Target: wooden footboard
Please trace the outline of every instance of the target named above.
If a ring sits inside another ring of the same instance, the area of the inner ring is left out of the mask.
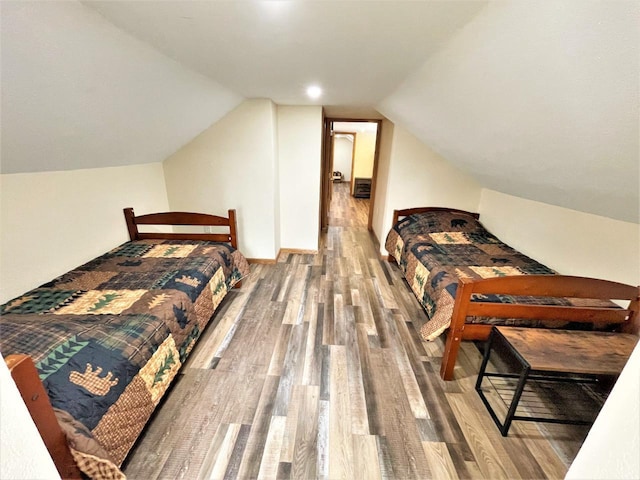
[[[44,442],[62,479],[79,479],[83,477],[74,460],[67,444],[66,438],[58,422],[46,392],[41,382],[31,357],[24,355],[8,355],[5,360],[13,379]]]
[[[606,324],[618,324],[620,332],[640,334],[640,287],[609,281],[591,278],[557,275],[521,275],[476,280],[465,278],[459,280],[451,324],[448,330],[440,373],[443,380],[451,380],[460,344],[463,339],[473,339],[482,340],[487,339],[492,326],[466,323],[466,319],[473,316],[503,318],[516,318],[565,321]],[[629,301],[627,308],[616,308],[577,306],[514,304],[477,301],[470,301],[473,294],[502,294],[506,295],[613,300]]]
[[[467,317],[482,317],[527,319],[564,322],[584,322],[604,324],[619,324],[617,328],[621,331],[638,335],[640,328],[639,308],[640,287],[592,278],[578,277],[548,274],[550,275],[520,275],[481,279],[461,278],[458,283],[451,321],[448,329],[441,368],[441,377],[446,380],[452,379],[455,363],[462,339],[484,340],[488,337],[492,325],[467,323]],[[471,301],[472,295],[499,294],[527,297],[550,297],[606,300],[610,301],[621,300],[629,303],[625,308],[616,308],[576,306],[576,302],[569,306],[562,306],[556,300],[557,305],[500,303],[484,301]],[[469,215],[479,219],[479,214],[456,209],[439,207],[419,207],[406,209],[394,210],[392,228],[404,217],[420,213],[441,212]],[[389,259],[394,260],[394,252],[390,252]],[[461,276],[456,274],[453,278]]]

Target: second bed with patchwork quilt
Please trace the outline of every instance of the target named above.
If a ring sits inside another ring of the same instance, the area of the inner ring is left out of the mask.
[[[436,211],[410,215],[399,221],[389,233],[386,242],[386,249],[396,260],[413,292],[426,311],[430,320],[422,327],[421,334],[425,340],[433,340],[449,327],[460,277],[477,279],[518,275],[554,275],[555,271],[508,246],[492,234],[472,215],[459,212]],[[481,319],[475,318],[473,322],[506,324],[503,320],[487,318]],[[539,322],[511,320],[511,324],[539,325]],[[498,302],[512,302],[508,295],[493,298]],[[560,304],[568,304],[568,300],[555,300]]]
[[[394,224],[387,237],[385,246],[391,258],[395,259],[408,284],[427,314],[429,320],[422,325],[420,333],[424,340],[433,340],[446,330],[447,334],[440,373],[444,380],[452,379],[460,341],[464,339],[485,340],[488,336],[492,325],[508,325],[578,329],[619,329],[630,332],[638,331],[638,312],[640,301],[640,291],[638,287],[600,279],[560,275],[548,267],[517,251],[488,232],[473,213],[438,207],[420,207],[394,211]],[[622,308],[611,300],[629,301],[627,308]]]
[[[78,466],[88,475],[99,478],[117,478],[122,475],[119,467],[179,369],[229,289],[250,271],[244,255],[228,244],[195,240],[137,240],[128,242],[40,287],[30,291],[0,307],[0,350],[4,355],[25,353],[32,357]]]

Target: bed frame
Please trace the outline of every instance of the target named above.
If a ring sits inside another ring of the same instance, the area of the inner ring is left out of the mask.
[[[459,280],[450,327],[448,327],[440,373],[443,380],[452,380],[461,340],[487,340],[492,326],[466,323],[466,317],[479,316],[501,318],[517,318],[566,321],[603,324],[617,324],[616,329],[622,332],[638,335],[640,331],[640,287],[593,278],[558,275],[522,275],[473,280],[464,277]],[[547,297],[564,297],[629,301],[628,307],[617,309],[600,307],[514,304],[503,304],[470,300],[474,294],[498,294]],[[394,211],[392,228],[401,218],[414,214],[427,212],[442,211],[467,214],[479,219],[479,214],[461,210],[437,207],[422,207]],[[396,261],[393,256],[389,255],[390,260]]]
[[[65,479],[78,479],[85,478],[75,463],[64,434],[58,422],[46,392],[31,357],[27,355],[8,355],[5,360],[18,389],[61,477]],[[186,212],[172,212],[158,213],[136,216],[132,208],[124,208],[124,215],[131,240],[150,239],[202,240],[228,243],[234,248],[238,249],[237,228],[235,209],[228,210],[228,217]],[[138,225],[166,225],[227,227],[230,233],[143,233],[138,230]],[[235,286],[240,287],[240,281]]]
[[[58,422],[46,391],[40,379],[34,364],[30,356],[21,354],[15,354],[6,356],[5,361],[13,379],[53,461],[59,474],[62,479],[79,479],[83,478],[67,444],[66,438]]]
[[[224,217],[206,214],[186,212],[170,212],[149,214],[136,216],[132,208],[124,208],[124,213],[128,230],[131,240],[152,239],[183,239],[211,241],[230,243],[233,248],[238,249],[236,214],[234,209],[228,210],[228,217]],[[183,226],[196,226],[229,227],[229,233],[140,233],[137,225],[160,225]]]
[[[393,218],[392,227],[396,225],[400,219],[410,215],[422,213],[433,212],[441,212],[460,213],[473,216],[474,218],[479,219],[480,215],[481,214],[457,209],[442,207],[419,207],[415,208],[394,210],[393,214]]]

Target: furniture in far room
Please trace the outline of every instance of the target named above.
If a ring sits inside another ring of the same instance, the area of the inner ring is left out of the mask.
[[[614,330],[637,334],[639,329],[640,287],[599,279],[561,275],[502,242],[483,227],[477,213],[439,207],[421,207],[394,211],[393,225],[387,237],[385,245],[390,261],[396,261],[406,281],[429,317],[420,330],[423,340],[431,341],[446,331],[446,339],[440,373],[444,380],[452,379],[461,340],[488,340],[492,325],[525,326],[529,327]],[[621,300],[625,307],[613,302]]]
[[[130,207],[124,211],[131,240],[29,292],[0,306],[0,351],[12,369],[12,374],[60,473],[64,477],[79,477],[78,469],[91,478],[124,478],[120,466],[204,330],[211,323],[216,310],[229,291],[250,273],[247,260],[237,249],[237,231],[234,210],[229,210],[228,217],[182,212],[172,212],[136,216]],[[225,233],[148,233],[139,231],[139,225],[170,225],[225,228]],[[75,460],[75,471],[68,458]]]
[[[343,181],[343,174],[339,171],[334,171],[332,174],[332,181],[335,183],[339,183]]]
[[[354,189],[353,196],[357,198],[370,198],[371,190],[371,178],[354,178]]]
[[[537,401],[537,391],[553,390],[559,384],[565,384],[565,393],[569,386],[606,384],[610,387],[621,372],[638,341],[636,335],[608,332],[494,326],[486,346],[475,388],[503,436],[507,436],[512,421],[527,421],[566,424],[591,425],[609,390],[602,392],[577,388],[569,406],[552,405],[556,411],[546,412],[541,410],[542,401]],[[499,419],[494,403],[498,407],[508,406],[503,420]],[[486,371],[491,359],[493,366],[492,371]],[[519,410],[521,398],[525,406]],[[596,404],[598,408],[587,408]],[[488,380],[483,388],[484,379]],[[502,367],[496,370],[496,364]],[[491,395],[485,394],[485,388]]]

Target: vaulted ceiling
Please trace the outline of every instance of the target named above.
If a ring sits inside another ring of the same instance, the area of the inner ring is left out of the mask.
[[[369,1],[347,2],[305,1],[191,1],[18,2],[0,1],[2,53],[2,173],[74,169],[161,161],[247,98],[266,97],[277,103],[295,105],[315,104],[366,112],[375,109],[413,133],[449,161],[473,175],[483,186],[523,197],[638,223],[640,196],[638,99],[640,3],[636,2],[586,2],[582,0],[514,2]],[[315,102],[304,96],[305,87],[314,82],[324,88],[324,96]]]
[[[407,128],[446,159],[471,174],[485,187],[525,198],[640,224],[640,67],[640,2],[555,1],[491,3],[377,106],[380,112]]]
[[[305,95],[306,85],[317,83],[324,89],[323,105],[374,105],[391,93],[406,76],[420,66],[435,50],[485,6],[486,2],[470,1],[441,2],[333,1],[117,1],[92,1],[83,4],[99,12],[114,24],[156,48],[170,57],[249,98],[269,98],[278,104],[297,105],[312,103]]]

